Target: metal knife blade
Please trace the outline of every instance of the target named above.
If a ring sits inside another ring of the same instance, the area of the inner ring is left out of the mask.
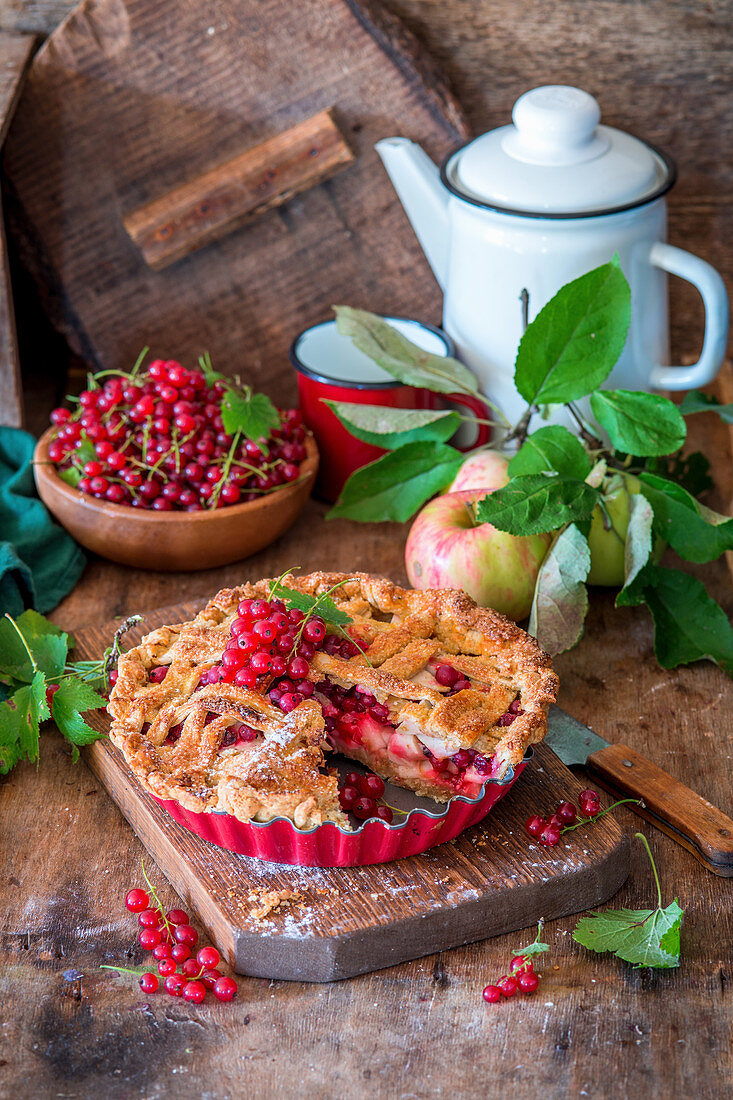
[[[578,764],[583,765],[591,753],[608,747],[610,743],[553,703],[548,711],[548,729],[545,742],[567,766]]]

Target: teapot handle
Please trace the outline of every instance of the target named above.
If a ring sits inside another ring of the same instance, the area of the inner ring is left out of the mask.
[[[479,399],[463,393],[453,393],[445,395],[445,400],[451,404],[464,406],[468,411],[478,418],[486,420],[491,420],[491,410],[484,402]],[[451,444],[458,450],[464,453],[471,451],[488,443],[491,437],[491,429],[488,424],[478,423],[476,427],[476,436],[469,444],[461,445],[455,442]]]
[[[703,299],[705,310],[705,330],[703,348],[699,361],[689,366],[672,366],[654,365],[649,382],[656,389],[677,390],[690,389],[705,386],[715,378],[719,371],[725,355],[728,326],[728,300],[724,282],[719,273],[709,264],[691,253],[663,242],[655,242],[651,247],[648,258],[651,264],[688,281],[697,287]]]

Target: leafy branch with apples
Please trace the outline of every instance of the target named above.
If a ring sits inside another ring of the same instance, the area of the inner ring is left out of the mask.
[[[630,289],[616,258],[563,286],[526,328],[516,355],[514,384],[527,407],[514,427],[495,409],[500,442],[464,455],[447,442],[471,416],[451,410],[406,410],[338,402],[327,402],[349,433],[388,452],[351,475],[330,514],[364,522],[406,521],[420,510],[406,544],[406,567],[413,587],[462,587],[479,602],[519,619],[529,616],[529,630],[551,655],[570,649],[581,638],[588,607],[587,583],[619,587],[615,606],[647,605],[654,621],[656,660],[666,669],[708,658],[733,675],[733,625],[697,577],[658,564],[667,545],[685,562],[706,563],[733,549],[733,519],[714,512],[696,499],[712,486],[707,459],[699,452],[682,456],[687,416],[712,410],[733,424],[733,407],[694,390],[678,406],[659,394],[601,388],[623,350],[631,314]],[[400,382],[446,395],[459,392],[478,396],[476,377],[462,362],[423,351],[374,313],[336,306],[338,327],[359,349]],[[563,408],[568,425],[535,423]]]

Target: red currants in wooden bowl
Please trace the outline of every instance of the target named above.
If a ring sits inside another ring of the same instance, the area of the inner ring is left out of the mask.
[[[293,524],[310,494],[319,462],[316,446],[296,409],[278,410],[265,395],[213,371],[207,356],[192,370],[175,361],[156,359],[144,370],[141,358],[130,373],[103,371],[91,377],[75,408],[56,408],[51,415],[52,426],[39,440],[34,458],[37,488],[46,506],[82,545],[113,561],[156,570],[190,570],[208,568],[245,558],[271,543]]]

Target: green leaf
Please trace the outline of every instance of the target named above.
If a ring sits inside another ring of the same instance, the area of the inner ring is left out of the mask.
[[[702,659],[708,659],[718,664],[728,674],[733,676],[733,627],[723,609],[709,596],[702,582],[682,572],[647,564],[632,583],[618,594],[617,606],[636,606],[645,602],[651,611],[655,627],[654,647],[658,662],[664,668],[673,668]]]
[[[272,588],[271,597],[282,599],[287,605],[289,609],[297,609],[308,615],[315,612],[327,622],[336,625],[342,626],[352,623],[353,619],[347,614],[338,608],[330,597],[325,596],[315,597],[292,589],[286,586],[277,584]]]
[[[625,575],[624,588],[628,588],[635,580],[649,560],[653,545],[652,530],[654,515],[651,505],[645,497],[640,494],[629,494],[629,522],[626,535],[624,553]]]
[[[712,511],[699,503],[682,486],[647,472],[640,474],[642,485],[641,491],[654,508],[654,530],[668,542],[679,555],[686,560],[699,563],[715,560],[726,551],[733,549],[733,519]]]
[[[508,472],[513,477],[541,473],[547,471],[555,471],[563,476],[585,480],[591,469],[591,461],[579,439],[563,426],[546,426],[532,433],[509,463]]]
[[[591,556],[587,540],[574,524],[570,524],[557,538],[541,565],[536,583],[528,630],[537,640],[541,647],[552,655],[563,652],[575,645],[581,637],[588,608],[588,597],[585,583],[591,564]]]
[[[34,762],[38,757],[40,722],[50,717],[45,697],[46,687],[46,678],[41,671],[33,676],[32,683],[16,690],[10,699],[0,703],[0,774],[7,774],[20,761],[26,759]]]
[[[363,441],[391,451],[407,443],[433,440],[446,441],[457,431],[462,419],[456,411],[416,410],[395,408],[324,400],[352,435]]]
[[[606,431],[615,449],[621,452],[637,456],[657,456],[670,454],[681,447],[686,437],[686,425],[676,406],[666,398],[650,393],[621,390],[597,390],[590,398],[591,407],[596,420]]]
[[[14,621],[24,637],[38,668],[50,679],[56,679],[64,670],[70,637],[33,610],[27,610]],[[14,681],[29,683],[35,678],[33,664],[13,622],[7,616],[0,619],[0,681],[7,683]]]
[[[60,479],[74,488],[76,488],[83,476],[83,471],[75,466],[71,466],[64,469],[58,469],[57,473]]]
[[[648,458],[645,463],[645,468],[650,472],[665,476],[670,480],[680,485],[696,498],[707,490],[713,487],[714,483],[708,472],[711,464],[704,454],[698,451],[684,456],[679,455]]]
[[[557,476],[531,475],[514,479],[479,502],[477,510],[477,522],[488,522],[498,529],[516,535],[527,535],[553,531],[567,523],[590,516],[600,496],[599,490],[590,486],[583,481]]]
[[[625,909],[594,912],[589,916],[581,918],[573,933],[573,940],[597,953],[612,952],[618,957],[638,967],[672,968],[679,966],[680,929],[683,912],[676,898],[665,908],[634,910]]]
[[[679,408],[683,416],[701,412],[716,412],[726,423],[733,424],[733,404],[722,405],[715,396],[703,394],[699,391],[689,391],[685,396]]]
[[[258,442],[267,439],[271,431],[280,426],[280,418],[276,408],[268,397],[261,393],[254,393],[249,396],[245,393],[229,388],[222,399],[221,413],[226,433],[233,436],[238,430],[248,439]]]
[[[410,518],[421,505],[450,482],[464,461],[464,455],[444,443],[408,443],[355,472],[346,483],[339,500],[326,518],[344,517],[363,522],[392,520],[402,522]]]
[[[405,384],[441,393],[463,392],[478,395],[477,380],[471,371],[456,359],[427,352],[412,342],[381,317],[372,313],[346,306],[334,306],[338,332],[351,338],[355,346],[389,374]]]
[[[62,735],[73,745],[72,758],[75,762],[78,758],[77,746],[88,745],[104,736],[86,723],[81,714],[91,709],[104,709],[107,700],[100,695],[87,683],[75,677],[66,677],[61,682],[52,702],[53,719]]]
[[[530,404],[568,403],[591,393],[606,379],[620,355],[625,342],[630,318],[630,289],[616,258],[563,286],[545,306],[527,328],[520,342],[515,365],[515,387]]]

